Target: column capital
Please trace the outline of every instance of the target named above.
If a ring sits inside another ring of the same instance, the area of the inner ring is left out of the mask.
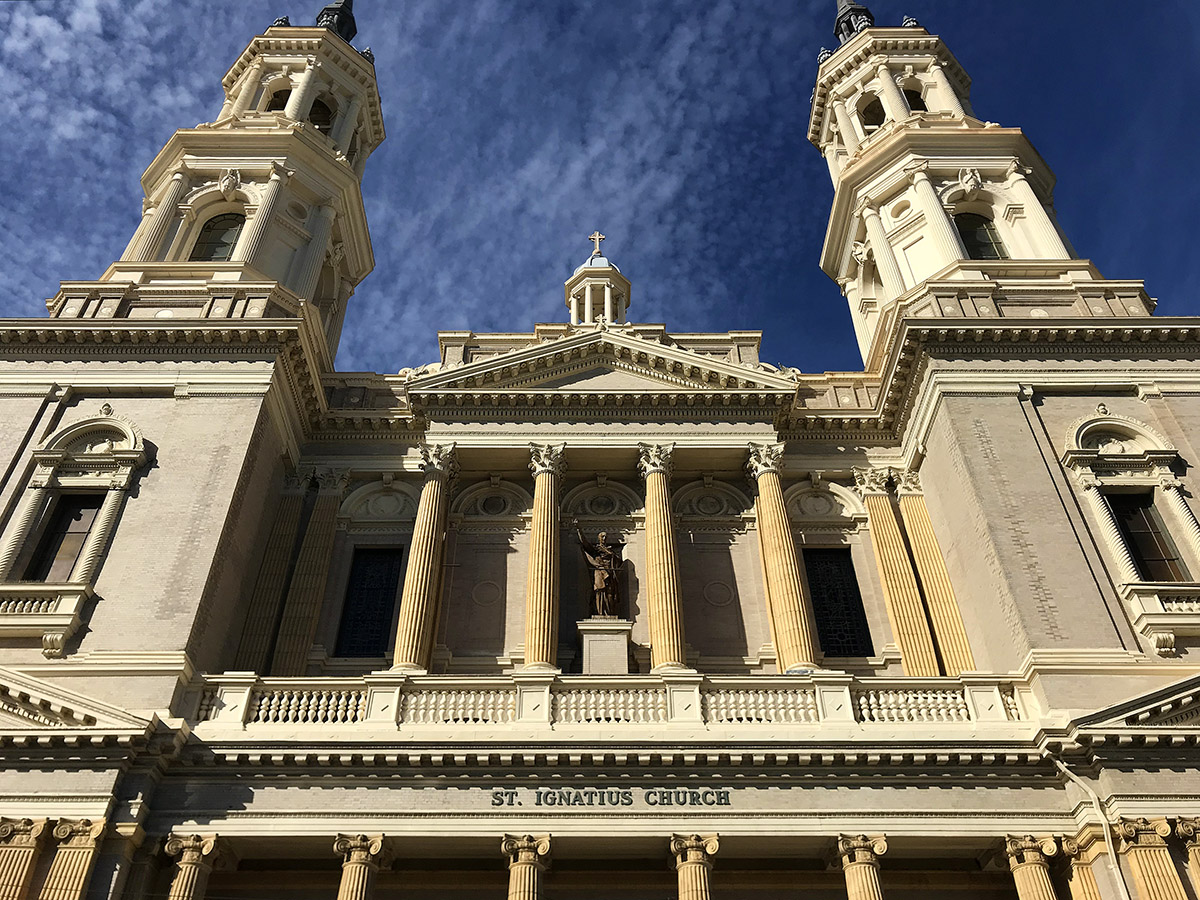
[[[1179,817],[1176,821],[1175,833],[1181,839],[1190,847],[1200,847],[1200,818]]]
[[[1032,835],[1018,836],[1009,835],[1005,840],[1005,853],[1013,869],[1025,865],[1034,865],[1047,866],[1049,858],[1057,854],[1058,850],[1057,844],[1053,838],[1036,838]]]
[[[892,469],[888,467],[869,468],[865,467],[856,467],[852,469],[855,482],[855,491],[862,496],[869,494],[880,494],[885,495],[890,493],[888,483],[892,476]]]
[[[930,169],[930,165],[928,161],[921,161],[905,167],[904,172],[909,182],[914,185],[922,181],[930,181],[929,173]]]
[[[217,837],[214,833],[207,835],[173,835],[165,842],[164,851],[168,856],[178,858],[179,865],[197,865],[205,863],[206,858],[214,854],[217,848]]]
[[[363,863],[381,864],[386,856],[385,849],[385,840],[382,834],[371,835],[359,834],[354,835],[338,833],[332,845],[334,854],[342,858],[344,864]]]
[[[1024,165],[1018,160],[1014,159],[1008,166],[1005,172],[1006,180],[1011,181],[1022,181],[1026,180],[1026,176],[1032,173],[1032,169]]]
[[[669,481],[673,470],[673,456],[675,443],[659,444],[638,443],[639,452],[638,467],[641,478],[646,479],[649,475],[659,472],[664,473]]]
[[[531,457],[529,467],[535,479],[542,474],[551,474],[560,479],[565,474],[567,467],[565,459],[566,443],[552,444],[539,444],[530,442],[529,446]]]
[[[914,471],[892,469],[892,475],[899,495],[914,494],[923,494],[923,488],[920,477],[918,472]]]
[[[749,456],[746,466],[746,472],[751,481],[757,481],[763,474],[772,473],[778,474],[781,469],[781,463],[786,447],[784,442],[778,443],[749,443]]]
[[[428,444],[421,442],[420,449],[422,460],[420,465],[427,478],[437,476],[444,477],[448,482],[456,478],[460,469],[457,457],[456,442],[445,444]]]
[[[540,870],[544,871],[548,865],[551,848],[551,839],[549,835],[517,835],[505,834],[501,842],[501,853],[508,858],[510,867],[522,864],[535,866]]]
[[[874,205],[871,198],[864,198],[855,209],[856,216],[869,220],[876,220],[881,221],[878,210]]]
[[[1178,491],[1183,488],[1183,484],[1179,479],[1172,475],[1165,475],[1160,477],[1158,485],[1163,491]]]
[[[331,469],[319,472],[314,471],[311,477],[317,481],[322,492],[341,494],[349,484],[350,476],[349,470],[341,469]]]
[[[106,825],[105,821],[94,822],[90,819],[74,820],[61,819],[53,830],[53,835],[59,842],[61,846],[84,848],[94,848],[104,832]]]
[[[38,845],[44,834],[47,823],[45,819],[34,820],[27,818],[20,819],[0,818],[0,846],[33,848]]]
[[[1154,848],[1167,846],[1165,839],[1171,835],[1172,830],[1170,824],[1166,818],[1149,819],[1141,817],[1138,818],[1122,818],[1114,827],[1120,842],[1119,851],[1123,853],[1131,849],[1147,847]]]
[[[670,850],[675,859],[676,868],[689,864],[699,864],[709,867],[712,863],[711,857],[715,856],[719,849],[719,842],[718,835],[713,834],[701,836],[697,834],[687,835],[673,834],[670,843]]]
[[[870,837],[866,835],[850,836],[852,835],[838,835],[837,850],[843,868],[856,864],[878,864],[878,858],[887,852],[887,844],[884,836]]]

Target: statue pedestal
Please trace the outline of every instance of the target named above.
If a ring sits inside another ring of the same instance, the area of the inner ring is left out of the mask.
[[[593,617],[578,622],[583,654],[582,663],[582,673],[588,675],[629,675],[629,649],[633,622],[613,617]]]

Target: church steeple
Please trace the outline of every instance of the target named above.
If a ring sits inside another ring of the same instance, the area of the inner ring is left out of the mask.
[[[852,0],[838,0],[834,32],[840,44],[844,44],[860,32],[866,28],[874,26],[875,22],[874,16],[867,7]]]
[[[357,28],[353,10],[353,0],[336,0],[323,8],[316,18],[316,25],[331,30],[349,44],[357,34]]]

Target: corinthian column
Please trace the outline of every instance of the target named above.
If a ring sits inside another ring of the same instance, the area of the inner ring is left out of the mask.
[[[1019,900],[1057,900],[1050,876],[1048,858],[1056,854],[1057,848],[1055,842],[1051,839],[1039,841],[1032,836],[1018,837],[1009,836],[1006,840],[1005,849],[1013,875]]]
[[[134,261],[152,261],[157,257],[168,229],[188,188],[188,174],[184,171],[178,171],[173,176],[163,196],[155,208],[144,235],[132,256]]]
[[[58,841],[54,856],[40,893],[41,900],[83,900],[97,853],[98,842],[105,829],[105,823],[88,820],[65,820],[60,820],[53,830],[53,837]]]
[[[816,649],[810,599],[805,595],[801,571],[801,563],[791,531],[784,500],[779,470],[785,444],[750,444],[747,474],[758,485],[755,501],[758,534],[765,567],[769,614],[772,621],[778,668],[783,673],[815,669]]]
[[[0,822],[0,900],[27,900],[31,885],[31,879],[47,820],[17,819],[2,818]]]
[[[883,589],[890,622],[902,655],[902,664],[905,675],[916,677],[932,677],[940,674],[937,658],[917,583],[891,502],[887,484],[892,471],[885,469],[854,469],[856,488],[867,508],[870,534]]]
[[[673,855],[678,876],[678,900],[710,900],[710,873],[712,866],[712,857],[718,852],[719,844],[717,835],[674,835],[671,840],[670,848]]]
[[[958,604],[932,524],[917,472],[899,474],[897,489],[901,514],[928,607],[929,617],[947,676],[956,677],[964,671],[974,670],[975,665]]]
[[[639,471],[645,482],[645,524],[647,539],[647,587],[652,670],[686,667],[677,553],[669,490],[674,444],[652,445],[639,443]]]
[[[271,668],[272,675],[295,676],[303,674],[308,654],[314,640],[324,597],[337,526],[337,517],[348,478],[347,471],[324,472],[317,476],[320,488],[301,546],[285,602]]]
[[[526,835],[522,836],[504,835],[501,846],[501,851],[509,860],[509,876],[508,900],[540,900],[542,875],[546,870],[551,847],[549,835],[538,836]]]
[[[1120,840],[1119,852],[1126,855],[1137,889],[1138,900],[1187,900],[1187,896],[1173,862],[1170,850],[1165,840],[1171,833],[1171,828],[1166,819],[1149,820],[1144,818],[1122,819],[1115,829]]]
[[[428,668],[437,598],[446,524],[449,484],[459,472],[454,442],[446,445],[421,445],[422,463],[425,479],[421,493],[401,599],[397,637],[394,654],[394,667],[422,672]]]
[[[531,528],[526,603],[525,652],[525,668],[556,669],[558,609],[560,577],[559,566],[560,544],[559,510],[559,484],[566,467],[564,458],[565,444],[553,445],[530,444],[531,458],[530,466],[534,479],[534,498]]]
[[[339,834],[333,845],[333,852],[344,859],[337,900],[369,900],[373,894],[376,877],[383,859],[384,843],[383,835],[351,835]]]
[[[176,835],[167,840],[164,848],[167,855],[176,858],[177,871],[172,881],[167,900],[203,900],[209,877],[211,873],[218,838],[214,835],[202,835],[180,836]]]
[[[262,188],[258,207],[243,229],[231,255],[231,261],[256,264],[264,243],[267,231],[272,219],[285,183],[292,173],[276,168],[272,172],[266,185]]]
[[[838,850],[845,877],[848,900],[882,900],[883,896],[879,876],[879,859],[887,850],[886,840],[882,837],[869,837],[865,835],[853,836],[841,835],[838,841]]]

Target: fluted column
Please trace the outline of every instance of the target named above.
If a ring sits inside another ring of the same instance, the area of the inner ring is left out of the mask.
[[[80,900],[84,897],[95,861],[99,840],[105,829],[105,823],[88,820],[68,820],[62,819],[53,830],[53,836],[57,842],[54,855],[39,895],[40,900]]]
[[[31,482],[23,493],[20,503],[4,535],[3,543],[0,547],[0,581],[19,580],[21,573],[13,573],[13,566],[22,549],[26,544],[36,517],[45,508],[48,497],[48,485],[45,480],[38,478]]]
[[[886,840],[882,836],[870,837],[865,835],[853,836],[841,835],[838,841],[838,850],[845,878],[848,900],[882,900],[883,896],[879,873],[879,859],[887,850]]]
[[[242,638],[235,660],[234,669],[240,671],[261,671],[265,665],[281,607],[288,566],[294,549],[304,497],[311,475],[305,474],[301,476],[290,476],[285,480],[284,492],[278,502],[272,529],[249,604]]]
[[[930,64],[929,71],[938,89],[939,94],[950,112],[957,117],[961,118],[966,115],[964,106],[940,64],[935,61]]]
[[[32,877],[47,823],[45,819],[35,820],[2,818],[0,822],[0,900],[28,900]]]
[[[886,469],[854,469],[856,488],[863,499],[868,513],[870,534],[892,628],[901,652],[904,673],[909,676],[927,677],[940,675],[937,658],[916,579],[886,485],[892,472]]]
[[[271,666],[271,675],[296,676],[304,674],[307,657],[313,643],[324,598],[337,525],[337,517],[349,474],[343,471],[330,471],[318,475],[319,492],[308,523],[285,601]]]
[[[420,671],[427,671],[432,640],[433,620],[436,612],[447,512],[449,485],[459,471],[454,442],[446,445],[421,445],[422,465],[425,479],[419,502],[400,605],[398,631],[394,654],[394,667]]]
[[[1200,558],[1200,522],[1184,495],[1182,482],[1174,478],[1165,478],[1160,481],[1160,487],[1167,502],[1176,516],[1183,525],[1187,540],[1195,556]]]
[[[525,668],[557,669],[557,636],[560,572],[559,484],[566,467],[564,458],[565,444],[551,445],[530,444],[531,457],[530,466],[534,479],[534,498],[531,528],[526,600]]]
[[[541,900],[541,882],[548,865],[551,843],[549,835],[536,836],[526,835],[521,836],[505,835],[501,845],[501,851],[509,860],[509,884],[507,900]]]
[[[343,858],[342,871],[337,900],[371,900],[380,864],[385,861],[383,835],[354,835],[338,834],[333,845],[333,852]]]
[[[914,188],[918,204],[929,228],[929,233],[939,254],[942,266],[947,265],[952,261],[965,259],[967,255],[961,239],[928,174],[928,163],[924,162],[906,171]]]
[[[906,290],[903,278],[892,247],[888,238],[878,211],[871,205],[865,204],[857,210],[865,223],[877,270],[889,295],[889,299],[900,296]]]
[[[1075,839],[1063,837],[1061,841],[1062,852],[1069,861],[1069,869],[1067,877],[1067,885],[1072,900],[1103,900],[1092,866],[1093,862],[1093,855],[1085,851]]]
[[[232,106],[231,111],[234,116],[239,117],[244,115],[257,93],[263,67],[263,57],[256,57],[246,75],[242,78],[237,97]]]
[[[1049,211],[1025,176],[1025,168],[1015,162],[1010,166],[1007,186],[1025,207],[1026,221],[1031,229],[1035,256],[1040,258],[1055,259],[1070,259],[1071,255],[1050,216]]]
[[[1112,510],[1102,492],[1100,484],[1093,476],[1083,475],[1080,480],[1085,498],[1091,507],[1106,543],[1116,561],[1118,580],[1124,584],[1141,581],[1142,577],[1124,539]]]
[[[100,560],[112,534],[114,524],[125,498],[125,487],[123,483],[110,485],[105,495],[100,508],[93,522],[70,576],[71,583],[88,584],[93,580],[99,567]]]
[[[275,167],[261,192],[258,207],[244,227],[231,255],[231,261],[255,264],[259,256],[285,183],[290,176],[289,172]]]
[[[880,63],[877,67],[876,72],[880,86],[882,102],[893,122],[902,122],[909,116],[910,110],[906,99],[897,85],[888,66],[884,63]]]
[[[164,847],[166,854],[176,859],[176,871],[169,890],[168,900],[203,900],[217,849],[217,837],[213,835],[174,835],[168,839]]]
[[[186,171],[177,171],[173,176],[162,197],[155,207],[152,218],[136,250],[132,255],[133,260],[142,262],[154,260],[161,249],[163,241],[181,202],[188,188],[189,180]]]
[[[652,445],[639,443],[639,471],[645,483],[645,524],[647,540],[647,587],[652,670],[686,667],[678,562],[669,486],[672,468],[673,444]]]
[[[805,594],[801,560],[795,546],[785,505],[779,470],[785,444],[750,444],[747,474],[757,485],[755,504],[758,534],[764,562],[769,613],[772,620],[778,668],[781,673],[816,669],[816,644],[810,597]]]
[[[310,57],[297,87],[290,94],[284,110],[285,116],[295,121],[306,117],[309,113],[317,84],[317,73],[321,64],[314,58]]]
[[[1052,839],[1037,840],[1032,836],[1017,837],[1009,836],[1005,843],[1005,849],[1013,876],[1019,900],[1056,900],[1056,896],[1050,876],[1048,859],[1057,853],[1057,846]]]
[[[897,489],[901,514],[925,597],[929,616],[946,675],[956,677],[964,671],[974,670],[975,665],[961,614],[928,511],[918,474],[913,471],[899,474]]]
[[[672,836],[670,847],[674,859],[678,877],[678,900],[711,900],[710,882],[710,872],[712,868],[712,857],[719,851],[718,835],[676,835]]]
[[[301,298],[313,299],[328,247],[335,214],[334,206],[327,203],[319,208],[310,231],[310,239],[305,252],[303,267],[295,283],[295,291]]]
[[[1176,823],[1176,835],[1183,840],[1187,851],[1188,866],[1194,886],[1200,887],[1200,818],[1179,818]]]
[[[348,153],[357,122],[362,102],[361,95],[355,94],[349,101],[341,115],[332,138],[339,149],[343,154]]]
[[[852,154],[860,148],[860,142],[848,111],[843,100],[838,99],[833,102],[833,108],[838,130],[842,137],[843,143],[848,153]]]
[[[1171,828],[1166,819],[1149,820],[1145,818],[1132,819],[1122,819],[1115,829],[1120,841],[1119,852],[1126,856],[1136,885],[1139,900],[1187,900],[1187,896],[1172,859],[1170,850],[1165,839],[1171,835]]]

